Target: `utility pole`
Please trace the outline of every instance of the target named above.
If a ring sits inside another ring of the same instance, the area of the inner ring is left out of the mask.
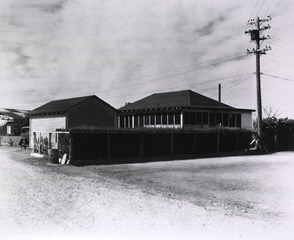
[[[257,132],[260,139],[260,144],[262,144],[263,136],[262,115],[262,109],[261,88],[261,79],[260,74],[261,76],[260,67],[260,57],[261,55],[265,55],[267,51],[271,50],[271,47],[266,46],[263,48],[261,48],[263,41],[269,39],[270,37],[269,35],[265,36],[261,36],[262,32],[266,30],[271,28],[270,25],[265,26],[261,26],[264,25],[262,24],[271,20],[271,17],[268,16],[266,19],[261,19],[258,17],[255,19],[250,19],[247,24],[255,27],[256,28],[246,31],[245,30],[245,34],[250,34],[252,42],[253,40],[256,44],[256,49],[254,48],[251,50],[247,49],[248,53],[252,54],[252,53],[256,55],[256,79],[257,101]]]

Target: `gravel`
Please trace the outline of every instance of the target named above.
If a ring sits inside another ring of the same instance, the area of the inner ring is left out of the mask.
[[[0,154],[0,239],[171,239],[294,239],[292,227],[294,218],[294,152],[286,152],[267,155],[201,159],[182,161],[100,166],[75,167],[68,165],[60,165],[48,164],[46,159],[34,159],[30,157],[30,151],[1,146]]]

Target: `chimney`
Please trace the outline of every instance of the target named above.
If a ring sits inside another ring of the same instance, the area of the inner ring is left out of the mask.
[[[217,101],[221,102],[221,84],[219,84],[218,87],[218,98],[219,100]]]

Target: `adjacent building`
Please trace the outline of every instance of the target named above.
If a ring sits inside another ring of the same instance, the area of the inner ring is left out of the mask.
[[[25,110],[16,109],[4,108],[0,108],[0,134],[1,136],[12,135],[19,135],[20,133],[20,129],[16,129],[14,124],[16,120],[25,118],[29,111]]]
[[[116,121],[117,115],[116,109],[101,99],[94,95],[90,95],[92,96],[88,96],[66,99],[52,101],[35,109],[30,112],[30,147],[33,148],[34,140],[38,137],[37,134],[42,133],[53,133],[61,129],[70,129],[76,127],[89,126],[98,127],[117,127]],[[55,137],[50,135],[50,139]]]
[[[252,112],[255,110],[247,109],[243,109],[235,108],[207,97],[190,90],[184,90],[182,91],[159,93],[154,94],[132,103],[128,103],[123,107],[118,110],[118,128],[125,128],[153,127],[158,128],[192,128],[196,129],[221,127],[232,128],[237,128],[252,129]]]

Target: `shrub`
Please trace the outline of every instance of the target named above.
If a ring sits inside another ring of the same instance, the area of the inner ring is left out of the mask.
[[[294,150],[294,120],[293,120],[286,118],[280,118],[278,119],[274,117],[270,117],[263,119],[264,137],[264,142],[266,146],[269,151],[289,151]]]

